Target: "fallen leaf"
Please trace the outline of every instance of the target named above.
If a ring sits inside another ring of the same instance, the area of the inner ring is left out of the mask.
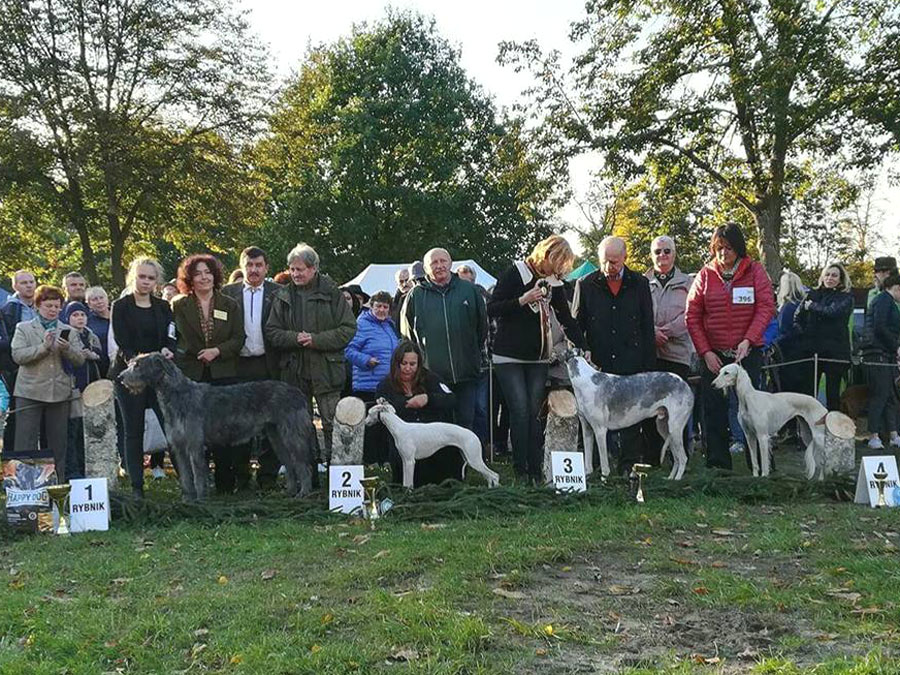
[[[262,571],[261,575],[261,579],[266,581],[272,579],[276,576],[277,572],[275,569],[270,568]]]
[[[736,536],[736,533],[730,530],[726,529],[711,529],[712,534],[719,536],[726,537]]]
[[[524,599],[527,597],[524,593],[517,591],[509,591],[505,589],[501,588],[496,588],[492,590],[492,593],[501,597],[509,599]]]
[[[670,559],[678,564],[688,566],[693,565],[697,565],[698,563],[692,560],[675,557],[671,557]]]
[[[392,650],[390,657],[390,659],[397,662],[410,662],[419,659],[419,654],[417,650],[406,648]]]
[[[709,594],[709,589],[706,587],[702,586],[698,586],[693,588],[692,587],[692,592],[698,595],[705,595]]]
[[[749,644],[742,652],[738,654],[738,658],[749,660],[755,660],[758,656],[758,651],[753,649]]]
[[[554,634],[554,630],[552,624],[548,624],[543,627],[543,631],[545,635],[549,636],[553,636]]]
[[[373,559],[380,559],[385,557],[389,555],[389,550],[380,550],[380,551],[376,553],[373,557]]]
[[[193,635],[197,638],[200,638],[205,636],[209,634],[209,630],[204,628],[202,628],[194,631]]]
[[[535,651],[535,655],[538,656],[546,656],[548,652],[547,651],[546,649],[542,648],[537,648]]]
[[[721,561],[714,561],[709,565],[713,568],[723,568],[727,567],[726,563],[725,563]]]
[[[859,600],[862,597],[860,593],[856,592],[842,591],[830,591],[826,594],[832,597],[848,601],[855,605]]]
[[[612,584],[607,589],[611,594],[616,595],[624,595],[629,594],[633,591],[629,587],[621,585],[616,584]]]
[[[371,535],[356,535],[352,540],[354,544],[360,545],[364,544],[370,540]]]
[[[313,644],[310,648],[310,652],[316,654],[314,653],[318,653],[322,649],[320,645],[316,644]]]
[[[570,566],[563,566],[561,569],[562,572],[570,572],[572,571],[572,567]]]
[[[863,616],[883,613],[886,610],[873,606],[870,607],[851,610],[851,614]]]
[[[322,617],[321,622],[322,625],[326,625],[332,623],[334,620],[334,615],[331,613],[327,613]]]
[[[229,582],[228,578],[224,575],[220,575],[217,579],[217,583],[220,585],[225,585]]]
[[[230,663],[234,665],[237,665],[243,662],[243,658],[241,654],[236,654],[230,659]]]
[[[704,663],[707,664],[714,665],[720,663],[721,659],[718,657],[710,657],[704,659]]]
[[[436,523],[432,524],[426,523],[422,523],[420,528],[427,531],[440,529],[446,527],[446,524],[442,523]]]

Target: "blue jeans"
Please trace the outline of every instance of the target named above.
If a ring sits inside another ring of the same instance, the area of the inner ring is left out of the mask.
[[[545,396],[548,365],[539,363],[508,363],[495,365],[494,369],[509,411],[512,452],[514,468],[517,475],[527,475],[536,478],[541,478],[543,461],[542,452],[543,440],[540,414]]]
[[[486,370],[480,377],[476,394],[475,410],[473,424],[473,430],[484,445],[489,439],[489,429],[488,425],[490,417],[490,413],[488,409],[489,403],[489,378],[490,376]]]
[[[475,432],[474,424],[477,405],[479,382],[478,380],[470,380],[456,383],[448,386],[454,393],[456,397],[456,405],[454,411],[454,419],[456,424]]]

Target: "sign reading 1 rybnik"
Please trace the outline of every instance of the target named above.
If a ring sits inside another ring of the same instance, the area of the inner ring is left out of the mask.
[[[362,465],[330,465],[329,470],[329,511],[349,514],[362,509],[363,504],[363,489],[361,483],[363,476],[364,469]]]

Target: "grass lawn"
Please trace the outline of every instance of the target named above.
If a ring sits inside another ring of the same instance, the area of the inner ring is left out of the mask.
[[[374,528],[337,516],[315,519],[278,515],[282,497],[259,503],[259,516],[221,521],[178,517],[155,522],[113,522],[111,531],[63,537],[0,536],[0,674],[11,675],[126,673],[579,673],[900,673],[900,510],[879,511],[826,499],[748,503],[740,494],[663,496],[652,480],[647,505],[626,502],[623,483],[591,486],[612,496],[608,501],[543,498],[544,507],[523,509],[512,499],[464,517],[420,520],[388,516]],[[178,500],[172,477],[151,486],[154,503]]]

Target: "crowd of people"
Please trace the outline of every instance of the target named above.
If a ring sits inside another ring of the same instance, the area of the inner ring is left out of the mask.
[[[807,290],[796,275],[786,271],[775,290],[763,266],[749,255],[741,227],[732,223],[716,228],[710,243],[710,261],[693,275],[679,269],[675,240],[663,235],[651,241],[649,270],[631,269],[625,240],[608,236],[598,247],[599,268],[573,283],[565,280],[576,258],[565,238],[555,234],[538,243],[527,258],[512,262],[490,290],[479,286],[475,270],[464,266],[453,272],[450,252],[438,247],[396,275],[396,290],[383,289],[370,296],[357,286],[341,287],[321,270],[317,252],[300,243],[287,255],[287,270],[273,274],[265,251],[251,246],[240,253],[240,267],[228,276],[216,256],[201,253],[182,260],[175,278],[168,281],[159,262],[146,256],[131,261],[125,290],[113,304],[102,287],[88,287],[80,272],[66,274],[61,287],[38,283],[33,273],[21,269],[12,276],[13,292],[0,309],[0,412],[12,406],[4,434],[4,458],[39,456],[42,448],[51,453],[60,481],[85,475],[81,391],[99,378],[113,379],[121,459],[135,495],[143,495],[148,410],[164,429],[166,423],[152,389],[131,393],[115,379],[135,355],[157,351],[175,362],[188,378],[215,386],[276,378],[300,388],[321,421],[323,442],[316,460],[329,462],[335,411],[340,397],[354,394],[369,405],[386,398],[406,422],[451,421],[470,429],[500,454],[510,449],[514,472],[522,481],[541,481],[544,405],[549,388],[568,386],[560,355],[567,345],[579,347],[598,368],[615,375],[668,371],[699,387],[694,418],[684,440],[701,433],[708,467],[732,468],[732,455],[746,451],[733,400],[723,396],[710,384],[724,364],[740,362],[757,386],[763,386],[762,370],[774,351],[781,389],[813,394],[816,386],[809,357],[824,377],[827,408],[837,410],[850,365],[853,301],[847,270],[837,262],[824,267],[816,287]],[[869,447],[900,446],[896,384],[900,334],[900,278],[894,258],[876,259],[875,286],[869,296],[859,348],[867,364]],[[240,447],[208,447],[217,492],[225,494],[275,485],[279,462],[263,438]],[[623,472],[635,462],[658,464],[661,441],[653,420],[611,433],[607,445]],[[461,477],[462,461],[457,450],[447,448],[416,465],[415,485]],[[389,433],[378,425],[365,431],[365,463],[390,463],[397,483],[402,471]],[[154,477],[163,475],[163,454],[155,452],[150,462]],[[254,478],[250,466],[255,447],[258,467]]]

